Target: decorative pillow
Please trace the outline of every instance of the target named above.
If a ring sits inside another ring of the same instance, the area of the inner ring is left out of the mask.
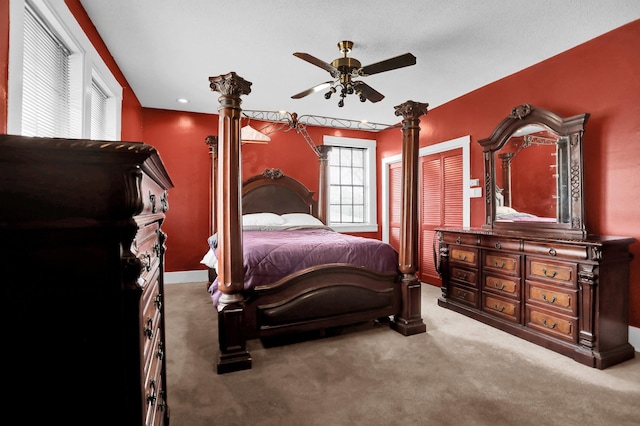
[[[282,225],[286,222],[282,217],[276,214],[272,213],[253,213],[249,214],[245,214],[242,218],[243,222],[243,227],[254,226],[260,227],[263,226],[277,226]]]
[[[323,227],[325,226],[320,220],[313,216],[309,214],[303,213],[289,213],[281,215],[284,221],[284,224],[288,226],[319,226]]]

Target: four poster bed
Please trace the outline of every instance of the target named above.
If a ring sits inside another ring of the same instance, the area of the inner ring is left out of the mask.
[[[218,312],[219,350],[217,368],[218,374],[250,368],[251,358],[246,346],[247,340],[329,328],[383,318],[390,319],[390,327],[406,336],[426,332],[420,309],[420,283],[417,278],[417,161],[419,116],[426,113],[427,105],[410,101],[396,108],[396,115],[403,114],[403,164],[404,178],[403,219],[399,253],[382,241],[337,233],[327,226],[327,146],[314,147],[320,162],[318,201],[303,184],[278,169],[269,169],[240,183],[240,95],[250,93],[249,84],[234,73],[210,78],[212,90],[221,92],[219,114],[219,139],[208,138],[212,157],[212,211],[215,215],[208,259],[216,269],[209,291]]]

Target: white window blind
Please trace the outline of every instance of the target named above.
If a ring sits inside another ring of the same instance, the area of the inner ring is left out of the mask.
[[[107,101],[108,97],[104,90],[100,87],[96,81],[92,79],[91,90],[91,123],[90,127],[91,135],[91,139],[96,140],[107,139],[106,121],[105,119],[107,115]]]
[[[38,17],[32,9],[27,5],[25,10],[24,31],[23,78],[22,134],[29,136],[69,137],[69,51],[64,45],[46,26]]]

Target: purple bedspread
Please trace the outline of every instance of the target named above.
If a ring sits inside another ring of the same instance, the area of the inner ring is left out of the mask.
[[[290,274],[308,267],[332,263],[346,263],[364,267],[379,272],[398,272],[398,254],[389,244],[373,239],[343,234],[327,229],[296,229],[298,230],[243,231],[244,272],[245,276],[244,288],[247,290],[255,286],[273,283]],[[211,285],[210,290],[215,305],[219,297],[217,278]]]

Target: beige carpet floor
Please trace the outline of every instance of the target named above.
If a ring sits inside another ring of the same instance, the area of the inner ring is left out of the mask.
[[[455,425],[640,426],[640,356],[604,370],[587,367],[568,358],[438,306],[436,301],[441,289],[423,284],[422,314],[428,333],[405,337],[389,329],[387,325],[363,324],[338,330],[323,337],[307,336],[307,340],[266,347],[258,340],[250,341],[248,347],[253,360],[253,369],[221,375],[216,375],[217,337],[216,313],[205,290],[205,283],[168,284],[165,289],[167,348],[167,386],[172,426],[231,425]]]

